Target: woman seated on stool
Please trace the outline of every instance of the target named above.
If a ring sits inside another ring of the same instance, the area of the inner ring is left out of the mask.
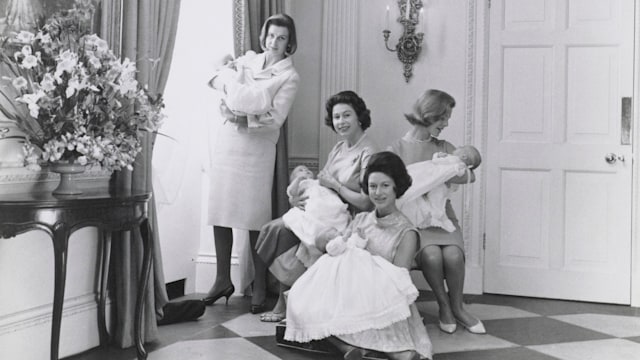
[[[284,339],[289,341],[306,342],[327,338],[343,352],[345,359],[361,359],[367,349],[385,353],[392,359],[413,359],[430,358],[432,350],[430,340],[414,302],[419,294],[408,273],[418,246],[418,233],[409,220],[397,208],[396,199],[404,194],[412,181],[401,159],[393,152],[382,152],[373,155],[365,171],[362,188],[376,207],[372,212],[357,214],[343,236],[338,235],[326,244],[327,254],[322,255],[294,284],[289,292],[287,304],[287,321]]]
[[[450,334],[455,332],[458,324],[475,334],[482,334],[486,333],[483,323],[464,308],[463,297],[463,290],[465,274],[465,257],[462,233],[451,203],[447,200],[445,214],[453,226],[453,231],[448,231],[442,228],[433,226],[419,229],[421,245],[415,259],[434,294],[439,307],[439,328],[444,332]],[[439,153],[453,154],[456,149],[450,142],[439,138],[441,131],[447,127],[455,104],[454,97],[440,90],[431,89],[424,92],[416,102],[411,113],[404,115],[413,127],[402,138],[392,145],[390,150],[399,155],[407,165],[432,159],[434,154]],[[463,175],[451,178],[447,184],[467,184],[475,181],[475,175],[471,169]]]
[[[362,193],[360,186],[362,171],[365,167],[371,155],[377,151],[377,147],[364,132],[371,124],[370,112],[362,98],[352,91],[343,91],[329,98],[326,103],[326,111],[325,124],[341,137],[329,154],[326,164],[317,177],[321,186],[331,189],[337,193],[343,201],[349,205],[349,210],[353,213],[371,209],[371,203],[366,194]],[[260,320],[270,322],[278,322],[284,318],[286,305],[282,293],[308,268],[295,255],[300,241],[291,230],[287,229],[283,219],[279,218],[268,223],[262,227],[255,250],[258,256],[254,257],[255,273],[254,292],[251,312],[256,313],[263,311],[266,290],[264,286],[267,267],[281,283],[281,294],[272,312],[263,314]],[[290,202],[292,206],[304,210],[308,196],[304,192],[291,195]]]

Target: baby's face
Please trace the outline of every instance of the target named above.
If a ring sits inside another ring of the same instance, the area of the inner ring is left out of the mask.
[[[460,158],[466,165],[471,166],[477,166],[479,161],[479,160],[475,151],[474,150],[468,147],[464,146],[456,149],[452,154]]]
[[[305,179],[313,179],[314,177],[312,172],[305,166],[299,166],[294,169],[292,178],[297,178],[299,177]]]

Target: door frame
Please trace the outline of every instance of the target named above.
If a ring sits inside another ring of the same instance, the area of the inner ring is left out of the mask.
[[[467,0],[468,15],[467,20],[468,39],[467,50],[467,80],[464,137],[466,143],[473,143],[486,154],[488,139],[488,107],[489,41],[490,0]],[[484,236],[486,229],[486,172],[480,166],[480,171],[476,173],[477,178],[475,186],[464,193],[465,198],[470,197],[470,205],[465,201],[463,212],[463,233],[466,243],[470,244],[471,264],[467,264],[467,282],[476,285],[465,285],[465,290],[474,293],[482,293],[484,289]],[[640,307],[640,169],[633,160],[632,165],[632,219],[630,259],[631,263],[631,306]],[[634,0],[634,65],[632,129],[632,149],[633,159],[640,159],[640,95],[640,0]],[[468,238],[476,241],[466,242]]]

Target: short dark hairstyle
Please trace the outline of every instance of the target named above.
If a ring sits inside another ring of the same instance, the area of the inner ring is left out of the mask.
[[[346,90],[333,95],[326,102],[326,109],[325,124],[335,132],[335,129],[333,125],[333,107],[338,104],[346,104],[352,107],[357,114],[359,123],[363,131],[370,127],[371,123],[370,111],[367,107],[363,99],[356,93],[354,91]]]
[[[372,155],[366,167],[363,179],[362,188],[363,192],[368,195],[369,193],[368,187],[370,174],[376,172],[381,172],[392,178],[395,184],[395,189],[396,197],[400,198],[412,184],[412,178],[408,173],[405,165],[401,158],[393,152],[387,151],[383,151]]]
[[[297,48],[297,40],[295,24],[293,19],[287,14],[282,13],[280,14],[276,14],[268,18],[264,23],[261,29],[260,36],[259,35],[260,42],[260,46],[264,51],[266,48],[266,37],[270,26],[274,25],[288,28],[289,38],[287,47],[285,53],[287,56],[294,54]]]

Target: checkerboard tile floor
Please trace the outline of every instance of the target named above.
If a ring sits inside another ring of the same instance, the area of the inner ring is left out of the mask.
[[[423,316],[434,347],[434,360],[591,360],[640,360],[640,308],[612,305],[491,295],[466,296],[467,309],[484,322],[488,335],[475,335],[461,329],[450,335],[439,331],[437,325],[437,306],[430,293],[423,293],[416,303]],[[250,298],[233,296],[227,306],[222,302],[209,307],[204,315],[197,321],[160,327],[160,340],[147,345],[150,360],[205,359],[227,360],[249,359],[281,360],[335,359],[336,355],[319,354],[278,346],[275,341],[275,324],[259,322],[259,317],[248,312]],[[135,359],[135,349],[121,350],[110,347],[102,349],[96,349],[68,358],[68,360],[124,360]]]

